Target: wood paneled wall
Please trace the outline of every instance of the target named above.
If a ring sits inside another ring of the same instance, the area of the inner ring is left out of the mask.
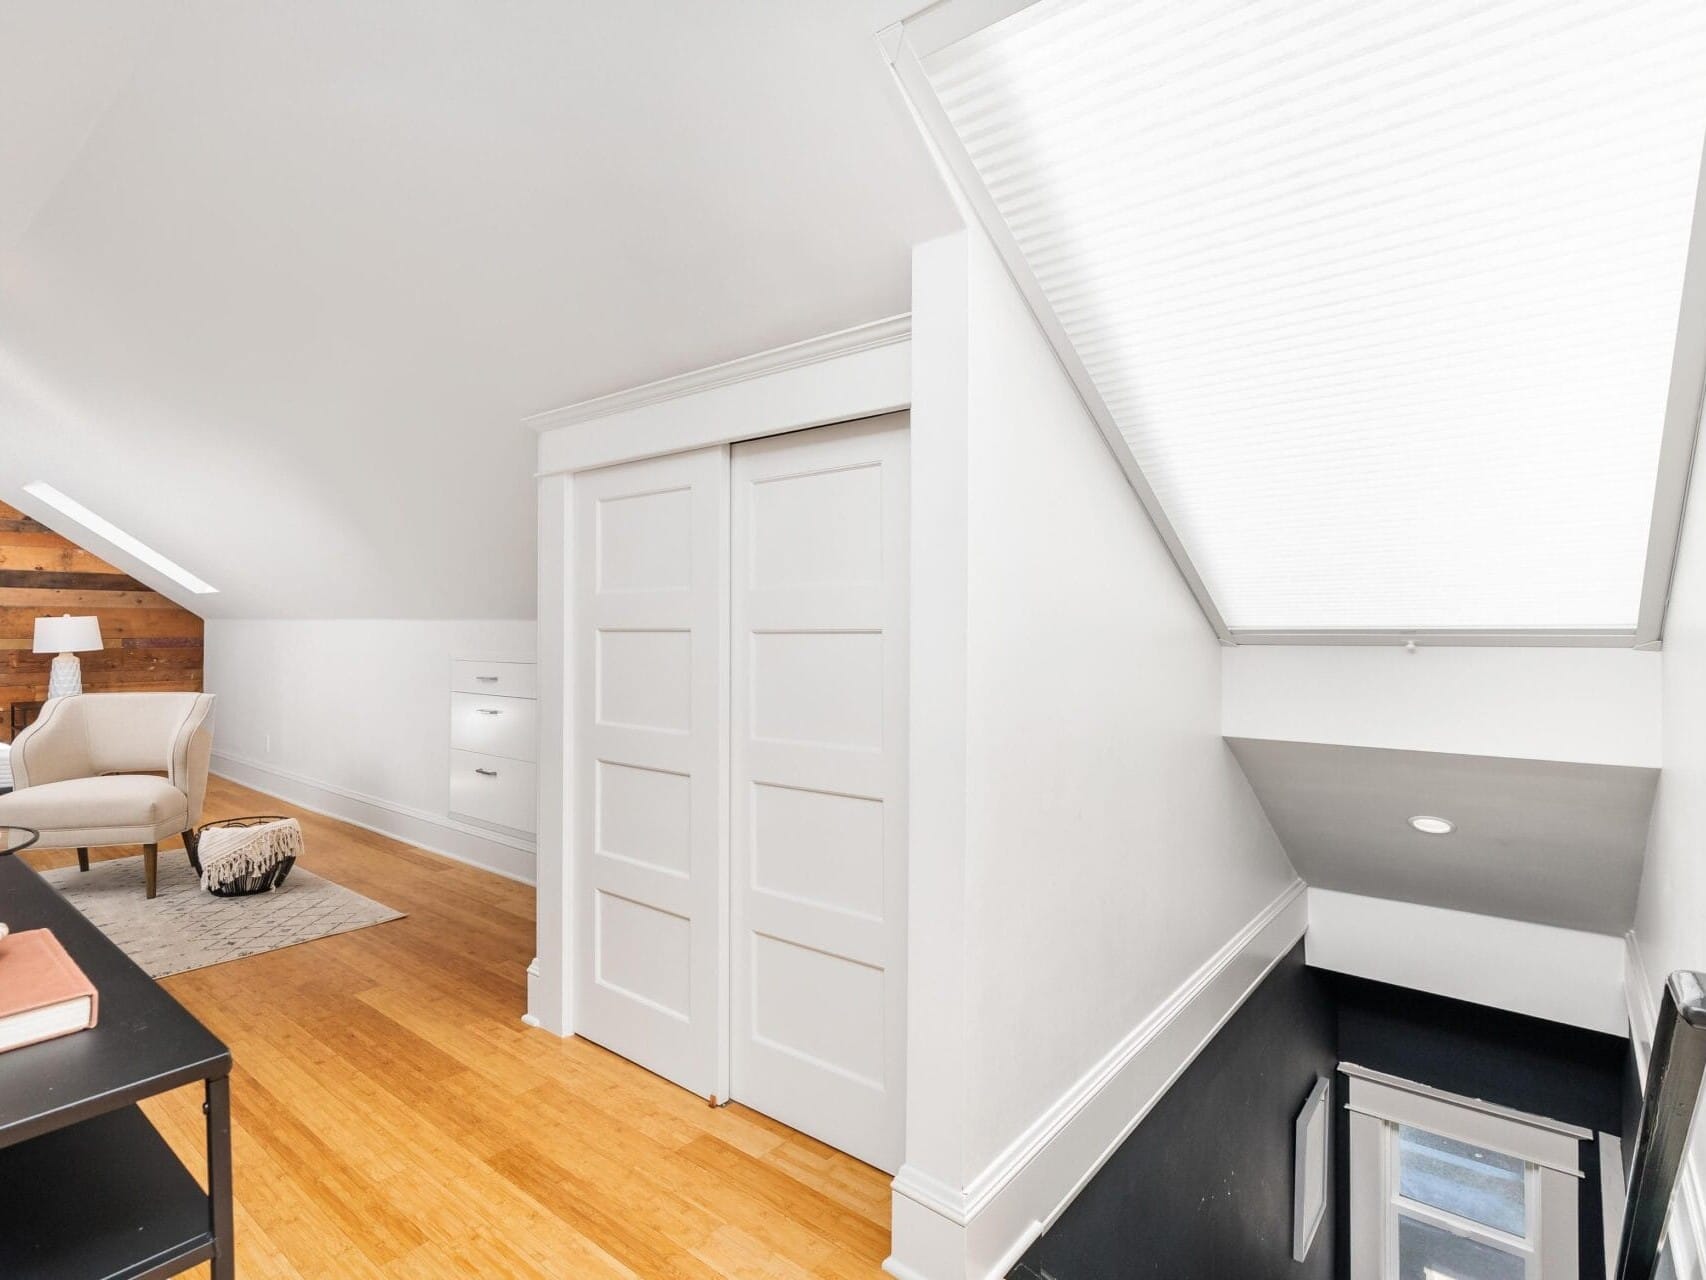
[[[51,655],[32,654],[34,619],[45,614],[96,615],[99,619],[105,650],[80,655],[85,691],[202,689],[204,621],[15,509],[0,502],[0,740],[11,739],[11,703],[45,698]]]

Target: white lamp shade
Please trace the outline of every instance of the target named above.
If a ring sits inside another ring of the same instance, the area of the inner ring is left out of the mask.
[[[102,650],[103,644],[97,616],[40,617],[35,620],[33,651],[37,653],[65,653]]]

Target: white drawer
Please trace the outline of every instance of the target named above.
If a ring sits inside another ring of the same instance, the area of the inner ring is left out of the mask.
[[[529,699],[454,692],[451,696],[451,748],[524,761],[536,760],[536,701]]]
[[[535,764],[498,756],[454,749],[451,753],[450,812],[479,821],[528,833],[535,831]]]
[[[452,660],[451,687],[454,692],[491,694],[509,697],[532,698],[537,697],[536,664],[516,662],[485,662],[465,660]]]

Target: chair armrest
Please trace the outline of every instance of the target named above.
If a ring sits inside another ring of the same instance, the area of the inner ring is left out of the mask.
[[[90,776],[93,772],[85,729],[74,698],[48,699],[36,720],[19,734],[13,742],[10,757],[14,789],[20,791],[30,786]]]
[[[188,824],[192,827],[199,825],[206,792],[213,736],[214,695],[202,694],[197,697],[175,733],[168,765],[168,780],[185,793],[188,803]]]

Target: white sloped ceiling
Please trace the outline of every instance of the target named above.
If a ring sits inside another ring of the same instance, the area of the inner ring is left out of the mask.
[[[22,484],[45,479],[221,589],[187,603],[212,617],[528,617],[534,610],[532,449],[523,415],[908,309],[910,245],[952,227],[955,216],[854,6],[819,0],[703,5],[456,2],[351,5],[337,0],[131,0],[126,5],[0,0],[0,451],[0,498],[17,502]]]

